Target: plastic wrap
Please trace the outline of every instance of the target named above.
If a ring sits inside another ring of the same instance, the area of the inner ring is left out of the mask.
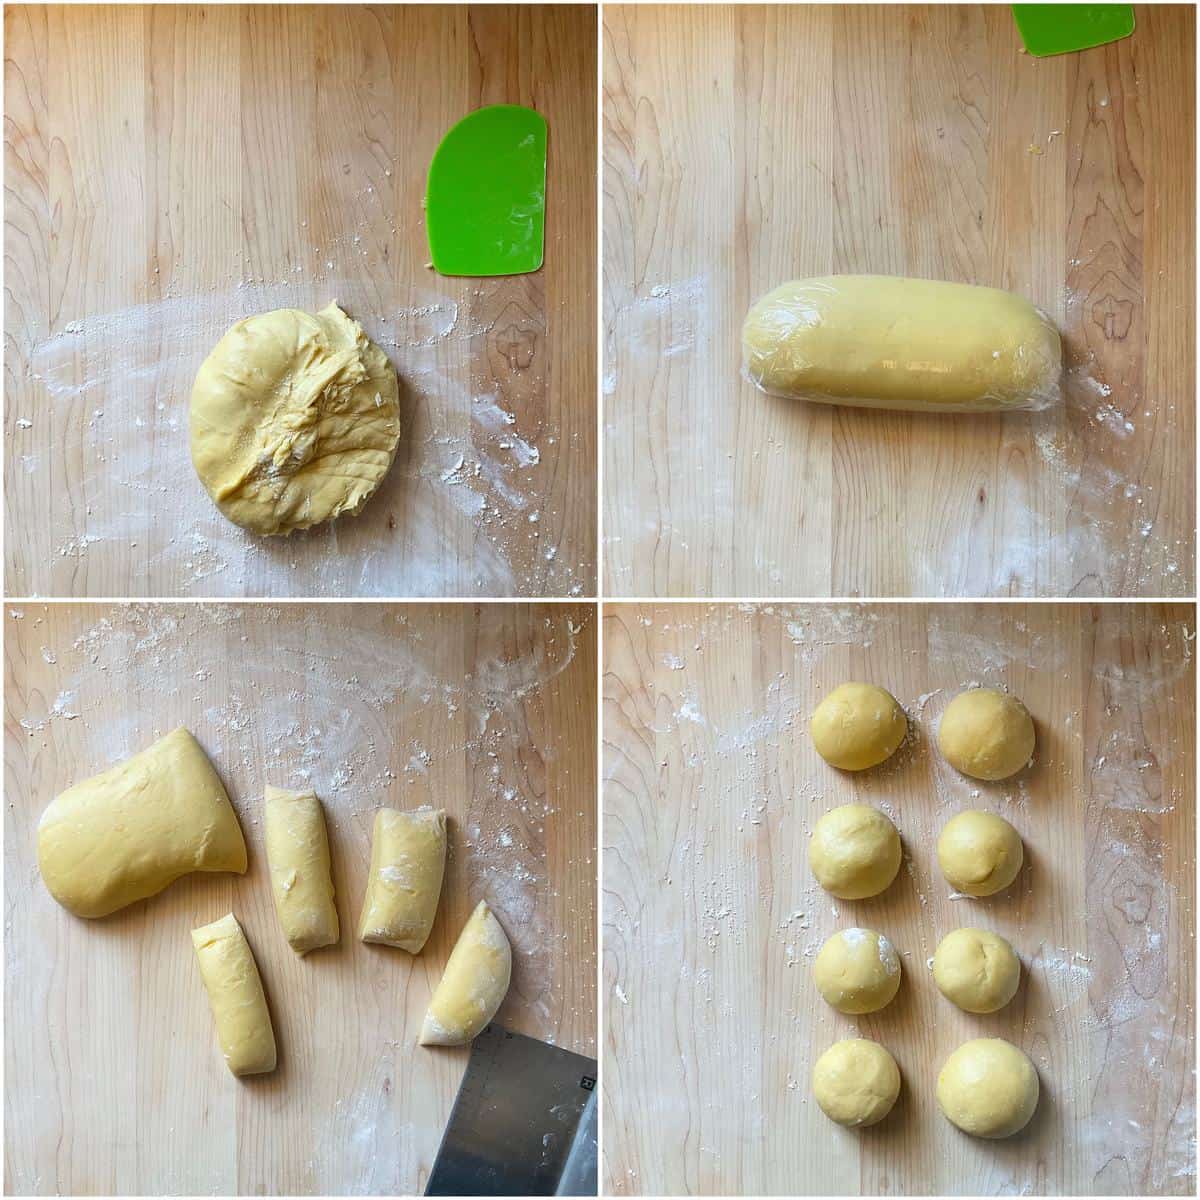
[[[1047,409],[1060,401],[1062,354],[1060,336],[1047,316],[1024,298],[1002,290],[940,281],[869,275],[835,275],[786,282],[765,295],[751,308],[743,327],[744,371],[756,386],[771,394],[833,404],[928,412],[974,412]]]

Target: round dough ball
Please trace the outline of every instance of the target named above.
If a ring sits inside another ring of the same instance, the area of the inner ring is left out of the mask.
[[[937,857],[944,876],[957,892],[976,897],[989,896],[1009,886],[1019,873],[1023,860],[1023,845],[1019,835],[1012,825],[997,815],[985,811],[969,810],[957,814],[944,827],[937,843]]]
[[[969,1041],[960,1046],[947,1060],[938,1076],[937,1101],[945,1116],[965,1133],[988,1138],[1004,1138],[1016,1133],[1030,1121],[1037,1106],[1040,1088],[1037,1072],[1029,1058],[1019,1049],[1003,1039],[988,1038]]]
[[[883,1119],[891,1110],[897,1099],[901,1084],[901,1076],[895,1060],[883,1046],[867,1039],[848,1039],[836,1043],[819,1058],[814,1066],[812,1080],[814,1096],[826,1115],[839,1124],[853,1127],[873,1125]]]
[[[1002,780],[1020,771],[1031,760],[1035,745],[1035,731],[1031,716],[1021,701],[1003,692],[980,688],[961,693],[950,702],[942,716],[938,736],[939,746],[944,757],[957,770],[969,776],[988,781]]]
[[[992,932],[975,928],[960,928],[946,935],[939,943],[933,959],[933,976],[938,989],[958,1007],[970,1013],[983,1014],[995,1012],[1007,1005],[1016,993],[1020,979],[1020,960],[1007,940]]]
[[[357,513],[379,486],[395,457],[400,435],[399,392],[396,373],[383,351],[334,302],[315,315],[293,309],[280,309],[237,322],[202,364],[193,387],[189,419],[193,465],[210,496],[229,521],[262,535],[288,534],[345,514]]]
[[[873,684],[853,682],[840,685],[818,705],[811,719],[810,730],[816,750],[831,766],[850,771],[860,771],[882,763],[901,745],[907,733],[907,719],[902,708],[890,693]]]
[[[896,828],[886,815],[874,808],[862,805],[845,805],[825,814],[815,825],[809,849],[810,866],[823,889],[841,899],[860,899],[874,896],[884,891],[895,878],[902,860],[901,842]]]
[[[869,929],[851,928],[836,933],[825,942],[814,963],[814,980],[825,1001],[840,1012],[857,1015],[875,1012],[883,1008],[895,997],[901,983],[901,963],[897,951],[886,936]]]

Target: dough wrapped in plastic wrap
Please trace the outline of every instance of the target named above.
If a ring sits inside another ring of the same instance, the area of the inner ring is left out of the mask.
[[[1062,361],[1061,337],[1046,315],[1022,297],[997,289],[938,281],[874,275],[834,275],[786,282],[760,298],[750,310],[743,327],[744,368],[751,382],[770,394],[834,404],[925,412],[977,412],[1045,409],[1059,402]]]

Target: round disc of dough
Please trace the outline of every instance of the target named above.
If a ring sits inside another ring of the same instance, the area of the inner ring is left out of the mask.
[[[280,309],[237,322],[220,341],[202,365],[193,386],[190,414],[191,451],[195,469],[212,499],[229,521],[262,535],[288,534],[345,514],[357,513],[379,486],[395,457],[400,435],[398,380],[384,352],[334,302],[316,315],[293,309]]]
[[[1020,836],[1010,823],[993,813],[969,809],[954,816],[943,829],[937,844],[937,857],[945,878],[958,892],[975,897],[989,896],[1009,886],[1019,873],[1023,860],[1023,846]]]
[[[950,1055],[939,1074],[937,1086],[937,1101],[945,1116],[965,1133],[988,1138],[1004,1138],[1019,1132],[1031,1120],[1038,1103],[1040,1088],[1037,1072],[1029,1058],[1019,1049],[1003,1039],[985,1038],[966,1042]]]
[[[836,933],[827,940],[815,960],[813,972],[817,987],[826,1002],[839,1011],[853,1015],[870,1013],[883,1009],[895,996],[901,983],[901,963],[898,953],[887,937],[873,930],[858,928],[850,928]]]
[[[901,1076],[895,1060],[883,1046],[867,1039],[847,1039],[836,1043],[819,1058],[814,1066],[812,1080],[814,1096],[825,1114],[839,1124],[851,1127],[871,1126],[887,1116],[897,1100],[901,1084]]]
[[[886,889],[895,878],[902,860],[901,842],[896,828],[886,815],[874,808],[862,805],[845,805],[825,814],[815,825],[809,849],[810,865],[817,880],[826,891],[840,899],[861,899],[877,895]]]
[[[937,739],[942,754],[955,769],[969,776],[987,781],[997,781],[1016,774],[1031,760],[1035,746],[1035,730],[1031,715],[1020,700],[1001,691],[979,688],[961,693],[950,702],[942,716]]]
[[[907,733],[907,719],[903,710],[891,694],[874,684],[851,682],[839,686],[818,705],[811,718],[810,729],[816,750],[831,766],[850,771],[860,771],[882,763],[901,745]]]
[[[947,998],[964,1011],[979,1014],[993,1013],[1007,1005],[1016,993],[1020,979],[1020,961],[1008,941],[994,932],[973,928],[960,928],[946,935],[939,944],[933,959],[933,974],[936,985]]]

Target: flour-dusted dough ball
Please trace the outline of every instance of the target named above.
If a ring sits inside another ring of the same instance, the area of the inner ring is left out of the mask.
[[[192,391],[190,421],[192,459],[199,478],[223,514],[235,524],[262,535],[288,534],[345,514],[357,513],[379,486],[395,457],[400,435],[397,374],[384,354],[334,302],[315,315],[295,309],[281,309],[239,321],[220,341],[200,368]]]
[[[938,862],[945,877],[957,892],[976,897],[990,896],[1009,886],[1019,873],[1023,860],[1023,845],[1019,835],[1012,825],[997,815],[985,811],[969,810],[957,814],[944,827],[937,843]]]
[[[886,889],[895,878],[902,860],[901,841],[896,828],[886,815],[874,808],[862,805],[846,805],[833,810],[821,818],[815,826],[809,850],[810,867],[823,889],[841,899],[861,899],[877,895]]]
[[[825,1001],[840,1012],[855,1015],[871,1013],[883,1009],[895,996],[901,983],[901,963],[898,953],[887,937],[873,930],[858,928],[850,928],[833,935],[825,943],[814,962],[814,980]]]
[[[1007,1005],[1016,993],[1020,979],[1020,961],[1009,942],[998,934],[977,928],[960,928],[946,935],[938,945],[933,961],[934,980],[940,991],[958,1007],[968,1012],[982,1014],[995,1012]]]
[[[848,1039],[836,1043],[817,1060],[813,1070],[812,1085],[815,1098],[823,1111],[830,1119],[844,1126],[857,1127],[874,1125],[888,1115],[897,1100],[901,1084],[901,1076],[895,1060],[883,1046],[867,1039]]]
[[[1027,1125],[1036,1110],[1040,1089],[1038,1075],[1030,1059],[1019,1049],[1003,1039],[988,1038],[969,1041],[960,1046],[947,1060],[938,1076],[937,1101],[945,1116],[966,1133],[985,1138],[1003,1138],[1015,1134]]]
[[[907,721],[904,711],[891,694],[879,687],[870,683],[851,682],[839,686],[818,705],[811,719],[810,730],[816,750],[831,766],[850,771],[864,770],[884,762],[902,744],[907,732]]]
[[[987,781],[998,781],[1014,775],[1030,762],[1035,746],[1035,730],[1031,715],[1019,699],[997,690],[978,688],[958,694],[947,707],[940,722],[938,741],[942,754],[955,769],[969,776]]]

